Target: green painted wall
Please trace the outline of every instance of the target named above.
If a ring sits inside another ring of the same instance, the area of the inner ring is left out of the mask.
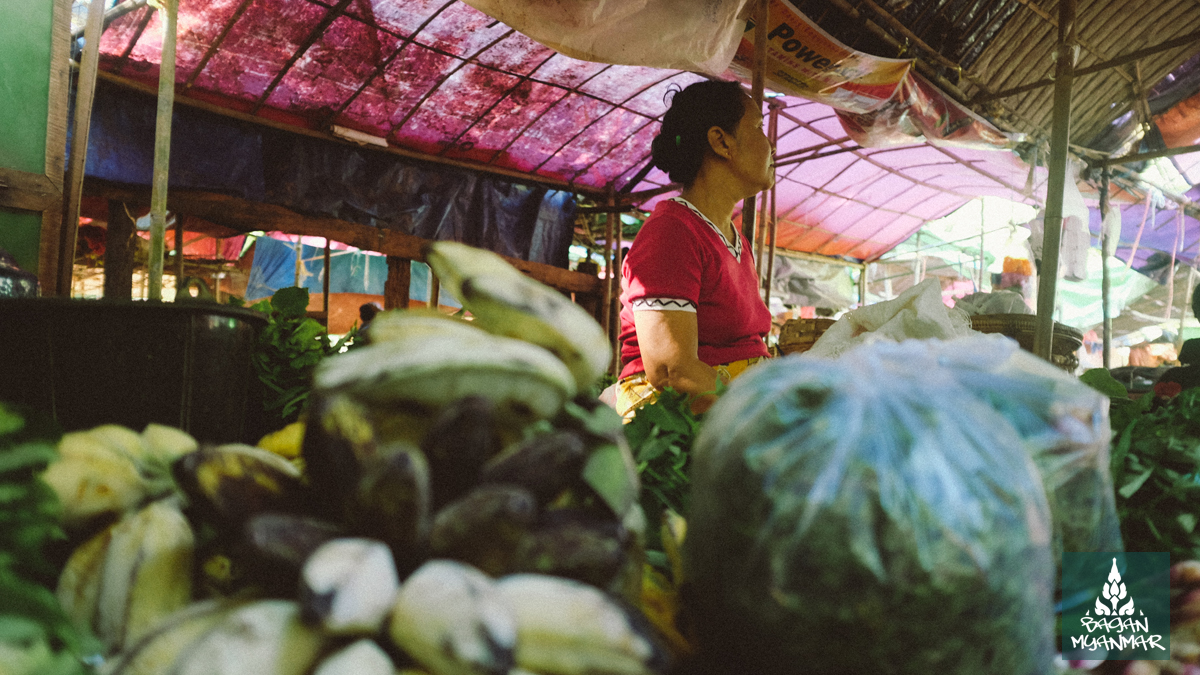
[[[46,124],[48,109],[50,63],[52,39],[53,0],[0,0],[0,102],[0,166],[38,174],[45,173]],[[40,214],[0,210],[0,245],[14,255],[24,269],[36,273],[41,220]]]

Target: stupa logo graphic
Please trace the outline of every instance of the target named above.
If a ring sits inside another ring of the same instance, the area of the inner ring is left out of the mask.
[[[1135,618],[1135,601],[1129,594],[1114,557],[1106,580],[1092,607],[1079,621],[1084,634],[1071,636],[1071,648],[1093,652],[1121,652],[1127,650],[1167,649],[1162,643],[1163,635],[1150,633],[1150,620],[1139,609]],[[1093,609],[1096,616],[1090,616]]]
[[[1170,555],[1163,552],[1063,552],[1061,560],[1061,591],[1058,609],[1061,613],[1061,650],[1064,660],[1100,660],[1169,659],[1170,635]]]
[[[1116,558],[1113,558],[1111,571],[1109,573],[1107,581],[1104,585],[1101,594],[1104,600],[1111,604],[1111,608],[1102,601],[1101,597],[1097,597],[1095,604],[1096,614],[1105,616],[1116,615],[1125,616],[1134,614],[1134,600],[1130,596],[1129,601],[1118,609],[1118,603],[1127,597],[1127,591],[1117,567]]]

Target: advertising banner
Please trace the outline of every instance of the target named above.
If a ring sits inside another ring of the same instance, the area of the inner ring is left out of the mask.
[[[851,49],[824,31],[786,0],[771,0],[768,18],[765,81],[768,88],[829,105],[836,110],[846,132],[858,144],[865,147],[885,147],[913,144],[928,140],[932,144],[988,149],[1012,147],[1016,140],[946,95],[913,71],[913,60],[878,57]],[[753,23],[749,21],[731,66],[734,75],[747,81],[751,78],[755,52]]]

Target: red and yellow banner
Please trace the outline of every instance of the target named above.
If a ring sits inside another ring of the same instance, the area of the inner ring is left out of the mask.
[[[812,22],[787,0],[770,0],[768,16],[765,79],[768,88],[829,105],[836,110],[847,134],[863,147],[883,147],[927,141],[936,144],[983,148],[1011,147],[1015,139],[949,97],[912,71],[913,60],[878,57],[854,50],[841,43]],[[747,80],[751,79],[755,50],[753,24],[748,24],[731,66],[734,75]]]

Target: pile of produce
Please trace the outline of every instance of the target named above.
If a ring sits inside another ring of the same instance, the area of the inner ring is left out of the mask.
[[[1200,459],[1200,389],[1189,389],[1172,396],[1147,394],[1135,401],[1129,399],[1125,388],[1102,368],[1084,373],[1083,381],[1111,397],[1112,435],[1111,472],[1116,491],[1116,504],[1126,551],[1168,551],[1173,562],[1200,559]]]
[[[583,675],[664,673],[671,662],[663,640],[635,605],[642,588],[644,525],[634,464],[615,413],[585,394],[607,366],[610,352],[603,332],[590,316],[555,291],[530,280],[490,253],[442,242],[427,250],[427,259],[444,284],[475,317],[471,322],[434,313],[384,313],[372,323],[371,344],[324,360],[316,370],[299,457],[242,445],[201,446],[182,432],[152,426],[140,434],[116,426],[64,436],[60,457],[44,475],[63,503],[63,518],[77,544],[56,584],[59,601],[76,626],[101,640],[104,674],[167,673],[387,674],[406,667],[436,675],[483,673]]]

